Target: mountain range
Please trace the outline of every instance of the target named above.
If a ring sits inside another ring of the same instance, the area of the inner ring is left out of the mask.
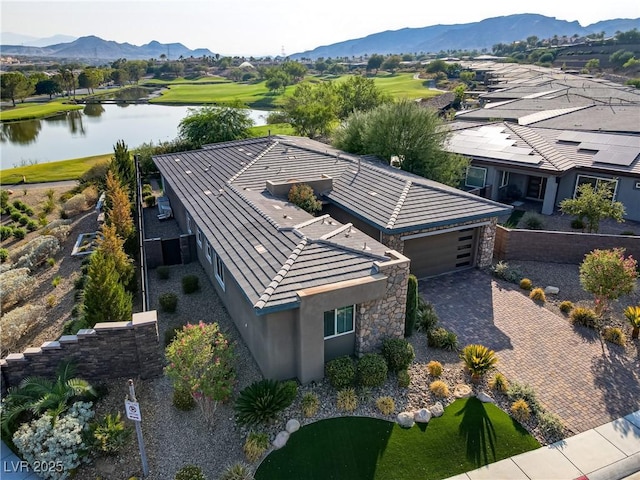
[[[615,19],[602,21],[583,27],[576,21],[571,22],[537,14],[514,14],[465,24],[437,25],[418,28],[409,28],[372,34],[365,37],[341,42],[290,55],[291,59],[310,58],[359,57],[372,54],[413,53],[436,53],[453,50],[490,50],[497,43],[511,43],[532,36],[542,39],[566,36],[598,34],[604,32],[606,36],[612,36],[618,31],[628,31],[640,27],[640,19]],[[181,43],[164,44],[154,41],[141,46],[105,40],[95,36],[85,36],[69,42],[64,41],[48,45],[40,46],[48,39],[33,39],[29,42],[29,37],[3,33],[0,48],[3,55],[83,60],[89,63],[120,58],[135,59],[160,58],[163,54],[169,59],[192,56],[197,57],[215,55],[209,49],[190,50]],[[20,45],[3,44],[5,40],[21,38]],[[59,39],[65,36],[56,36],[49,39]]]
[[[612,36],[618,31],[628,31],[634,28],[640,29],[640,18],[632,19],[616,19],[602,21],[583,27],[576,21],[571,22],[536,14],[516,14],[507,16],[495,17],[472,23],[449,25],[438,25],[419,28],[409,28],[372,34],[362,38],[340,42],[291,55],[293,59],[306,58],[315,59],[319,57],[330,58],[360,56],[367,54],[428,53],[435,53],[452,50],[479,50],[486,49],[490,52],[492,47],[499,43],[511,43],[532,36],[542,39],[551,38],[555,35],[560,36],[585,36],[589,34],[605,32],[605,36]]]

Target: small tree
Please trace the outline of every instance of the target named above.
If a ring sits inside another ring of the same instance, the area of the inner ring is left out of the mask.
[[[411,336],[413,332],[417,318],[418,304],[418,283],[415,275],[409,275],[406,306],[405,323],[405,337]]]
[[[102,235],[98,241],[98,249],[102,251],[105,255],[113,259],[116,270],[123,285],[130,290],[134,279],[135,271],[132,261],[126,253],[124,249],[124,239],[118,236],[114,225],[104,225],[101,229]]]
[[[586,255],[579,269],[581,284],[584,290],[594,295],[595,299],[595,312],[600,317],[606,310],[610,302],[633,291],[637,275],[637,261],[630,256],[625,258],[623,247],[609,250],[594,250]]]
[[[131,212],[131,203],[126,191],[123,187],[117,176],[110,170],[107,174],[106,180],[107,198],[107,224],[115,226],[116,234],[126,241],[132,237],[135,233],[135,228]]]
[[[166,349],[166,356],[169,363],[165,368],[165,372],[174,383],[174,388],[180,388],[190,392],[200,409],[207,424],[211,426],[217,406],[220,401],[226,401],[231,395],[235,378],[235,372],[233,366],[233,348],[216,323],[208,324],[201,322],[197,325],[187,324],[182,330],[178,332],[174,340]]]
[[[620,201],[613,201],[613,193],[611,184],[602,182],[595,190],[591,184],[587,183],[578,186],[576,197],[563,200],[560,204],[560,208],[563,213],[576,216],[581,220],[586,219],[588,223],[588,231],[597,233],[599,229],[599,224],[602,219],[607,218],[611,218],[620,223],[624,221],[625,207]]]
[[[135,190],[135,167],[132,156],[128,149],[127,145],[121,140],[114,145],[114,155],[108,169],[118,178],[121,185],[132,195]]]
[[[288,196],[288,200],[292,203],[309,213],[313,215],[322,210],[322,204],[316,197],[312,188],[306,184],[296,184],[291,187]]]

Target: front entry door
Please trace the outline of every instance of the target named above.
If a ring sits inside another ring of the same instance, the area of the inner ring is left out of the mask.
[[[544,198],[546,187],[547,177],[529,176],[527,188],[526,197],[530,199],[543,200]]]

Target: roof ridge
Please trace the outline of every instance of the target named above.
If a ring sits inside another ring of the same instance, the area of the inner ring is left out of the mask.
[[[349,252],[357,254],[362,255],[382,261],[388,261],[389,257],[377,254],[364,250],[360,250],[353,247],[346,246],[323,238],[317,239],[307,239],[310,244],[319,244],[328,246]],[[364,242],[365,247],[367,242]],[[372,239],[374,242],[376,241]]]
[[[266,288],[258,300],[254,305],[254,308],[261,309],[264,307],[289,271],[291,267],[295,262],[308,243],[307,237],[302,237],[301,241],[296,246],[290,255],[270,283]]]
[[[514,124],[504,125],[509,129],[510,129],[526,142],[535,152],[539,154],[554,167],[557,171],[565,171],[560,167],[558,166],[557,161],[551,158],[554,154],[560,156],[564,162],[570,162],[567,158],[545,139],[531,128],[529,127]]]
[[[227,181],[230,183],[234,181],[251,166],[264,156],[276,146],[279,142],[278,140],[274,140],[271,144],[266,147],[263,151],[249,162],[241,169]]]
[[[292,227],[292,228],[296,229],[303,228],[309,225],[316,223],[321,220],[323,220],[331,216],[329,214],[325,214],[318,217],[313,217],[310,219],[297,224]]]
[[[278,230],[280,229],[280,225],[273,218],[267,214],[253,202],[246,197],[240,190],[228,181],[227,186],[235,193],[248,205],[253,209],[262,217]]]
[[[403,190],[392,213],[386,226],[387,229],[392,229],[395,224],[406,199],[408,195],[410,189],[413,184],[412,180],[407,180]]]
[[[346,223],[348,224],[344,224],[337,228],[319,237],[320,240],[327,240],[337,235],[345,230],[350,229],[353,227],[352,223]]]

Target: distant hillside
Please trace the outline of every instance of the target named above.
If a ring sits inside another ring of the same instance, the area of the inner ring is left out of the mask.
[[[139,59],[159,58],[163,54],[169,59],[176,59],[181,56],[186,57],[192,56],[215,55],[207,49],[190,50],[180,43],[162,44],[156,41],[141,46],[104,40],[95,36],[87,36],[68,43],[59,43],[42,47],[37,47],[18,45],[1,45],[2,55],[19,55],[43,57],[87,60],[91,59],[110,60],[121,58],[126,58],[130,60]]]
[[[380,32],[361,38],[319,47],[312,50],[290,55],[293,59],[323,57],[328,58],[360,56],[373,54],[412,53],[437,53],[441,51],[484,49],[491,51],[492,46],[500,43],[511,43],[518,40],[523,40],[530,36],[536,36],[541,39],[551,38],[555,35],[562,36],[585,35],[604,32],[606,36],[613,36],[616,31],[628,31],[640,27],[640,19],[618,19],[602,21],[583,28],[577,21],[570,22],[536,14],[518,14],[486,19],[479,22],[453,25],[440,25],[418,28],[406,28],[401,30]]]

